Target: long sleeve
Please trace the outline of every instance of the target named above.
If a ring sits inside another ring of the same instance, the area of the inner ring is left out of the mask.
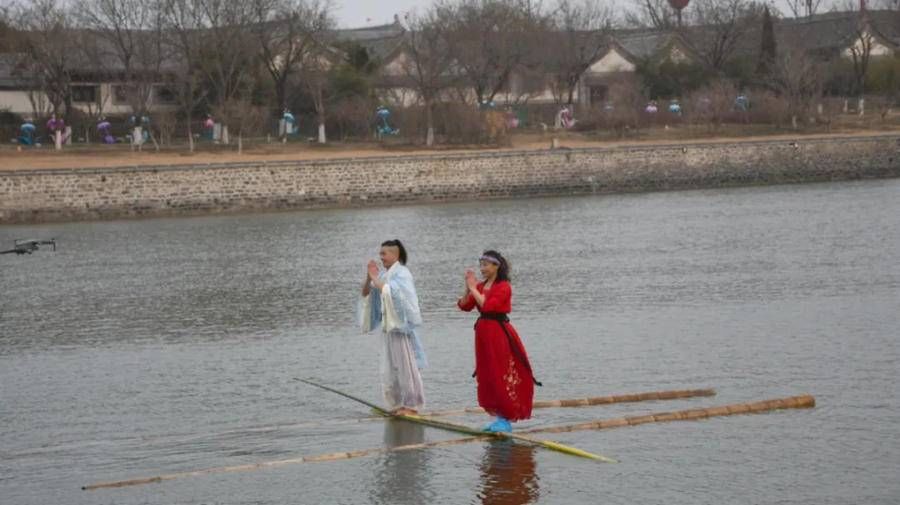
[[[487,292],[484,303],[481,309],[482,312],[491,313],[509,313],[511,310],[511,288],[508,282],[500,282],[493,285]]]
[[[367,296],[360,296],[357,303],[357,321],[363,333],[367,333],[377,328],[381,323],[382,316],[381,297],[379,292],[373,288]]]
[[[386,319],[385,323],[388,331],[395,328],[410,331],[423,323],[412,275],[406,268],[399,268],[385,284],[382,290],[382,302],[384,306]],[[389,307],[391,314],[387,314]]]
[[[471,293],[467,292],[466,296],[462,301],[458,300],[457,305],[460,309],[467,312],[471,311],[477,307],[477,303]],[[482,282],[476,285],[476,288],[479,293],[483,292],[484,283]]]
[[[469,293],[462,299],[457,301],[457,306],[463,311],[469,312],[473,310],[476,306],[476,302],[473,296]]]

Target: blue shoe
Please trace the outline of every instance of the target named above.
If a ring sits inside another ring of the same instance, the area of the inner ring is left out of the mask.
[[[496,420],[484,427],[482,431],[494,433],[508,433],[512,432],[512,427],[509,421],[502,417],[498,416]]]

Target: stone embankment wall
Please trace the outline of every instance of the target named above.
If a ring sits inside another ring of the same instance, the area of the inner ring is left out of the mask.
[[[799,140],[653,146],[501,152],[310,161],[251,162],[216,165],[192,165],[0,171],[0,224],[261,211],[538,196],[612,193],[893,177],[900,177],[900,135]]]

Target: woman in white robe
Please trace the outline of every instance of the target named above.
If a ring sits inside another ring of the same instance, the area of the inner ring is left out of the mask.
[[[370,261],[367,266],[367,275],[361,290],[362,297],[359,304],[359,318],[363,332],[367,333],[381,326],[382,349],[381,364],[382,385],[385,401],[392,412],[402,414],[415,413],[424,406],[424,390],[419,370],[428,364],[418,333],[422,320],[413,278],[406,264],[407,257],[405,248],[399,240],[388,240],[381,245],[380,257],[385,270],[380,271],[375,261]]]

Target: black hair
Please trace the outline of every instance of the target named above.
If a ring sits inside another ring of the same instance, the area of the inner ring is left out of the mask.
[[[507,259],[503,257],[500,253],[494,250],[487,250],[482,253],[482,255],[494,258],[499,261],[498,270],[496,279],[499,281],[505,281],[510,282],[510,272],[511,268]]]
[[[407,253],[405,248],[399,239],[395,239],[386,241],[381,244],[382,247],[389,246],[398,247],[399,251],[399,260],[401,264],[406,265],[407,259]]]

